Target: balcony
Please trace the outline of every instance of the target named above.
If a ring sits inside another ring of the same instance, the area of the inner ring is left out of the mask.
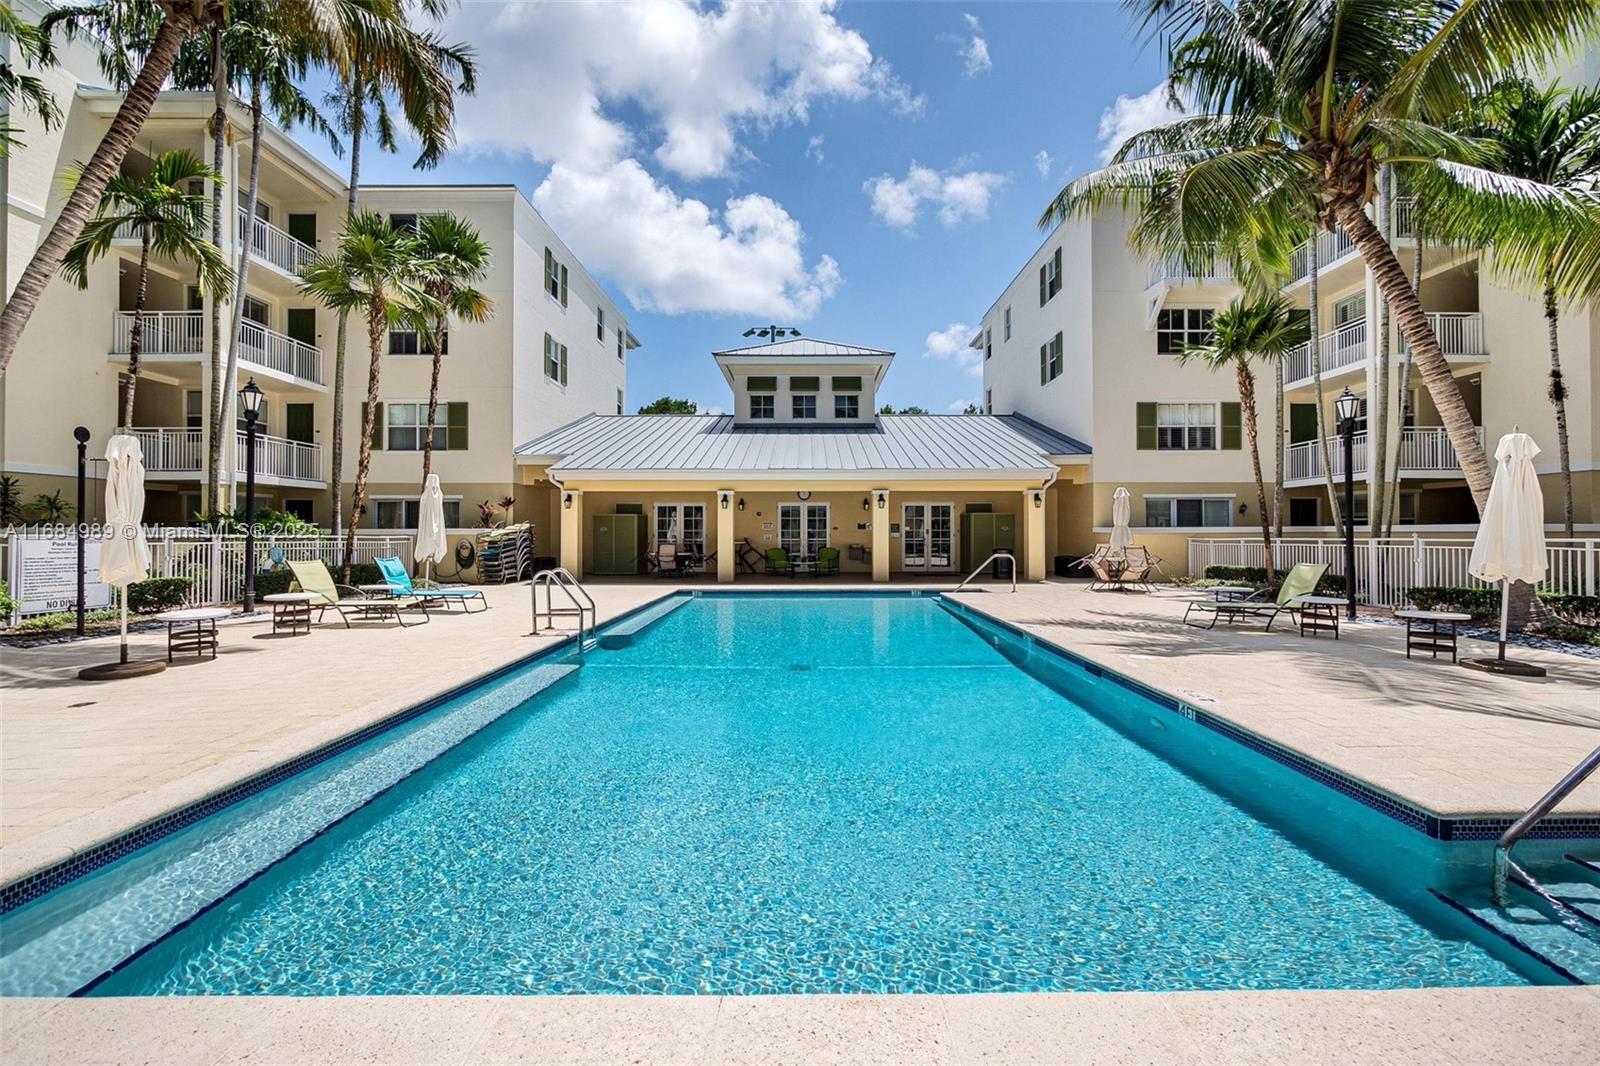
[[[1460,476],[1461,471],[1456,451],[1443,427],[1413,427],[1402,430],[1397,456],[1402,477]],[[1284,478],[1286,487],[1323,481],[1322,455],[1317,441],[1313,440],[1286,446]],[[1359,478],[1365,477],[1369,469],[1368,434],[1364,431],[1353,435],[1353,475]],[[1334,480],[1344,477],[1343,443],[1339,436],[1328,437],[1329,457]],[[1483,445],[1483,430],[1481,426],[1477,428],[1477,444]]]
[[[321,350],[245,319],[241,325],[238,357],[240,364],[273,372],[284,378],[320,386],[324,385]],[[202,359],[208,355],[206,311],[147,311],[142,315],[141,358],[157,361],[182,361]],[[115,314],[111,356],[124,362],[130,350],[134,317],[133,312],[119,311]]]
[[[118,432],[134,436],[140,443],[147,473],[154,476],[191,478],[198,480],[205,465],[205,441],[202,429],[178,427],[121,427]],[[264,484],[324,484],[321,447],[258,432],[256,436],[256,474],[258,482]],[[247,451],[245,433],[238,430],[235,435],[235,470],[239,479],[244,477]]]
[[[1362,319],[1344,325],[1319,337],[1319,353],[1322,375],[1326,378],[1337,372],[1362,364],[1367,356],[1367,323]],[[1292,349],[1285,361],[1285,388],[1293,388],[1312,382],[1312,362],[1309,342]]]
[[[1186,265],[1182,256],[1170,255],[1161,258],[1151,263],[1147,279],[1147,289],[1161,286],[1176,287],[1219,284],[1224,285],[1234,284],[1235,279],[1230,265],[1213,259],[1200,263]]]
[[[1481,312],[1428,312],[1427,317],[1446,360],[1476,361],[1486,359],[1487,355],[1484,339],[1483,317]],[[1399,351],[1406,354],[1409,350],[1402,333],[1398,343]]]
[[[238,239],[242,244],[249,234],[252,258],[276,268],[286,274],[297,277],[315,255],[315,249],[298,240],[285,231],[259,218],[253,219],[241,208],[237,211],[238,223]]]
[[[1342,227],[1336,225],[1333,231],[1319,233],[1317,237],[1318,265],[1319,273],[1356,252],[1355,246]],[[1391,224],[1390,235],[1392,240],[1410,240],[1415,238],[1414,197],[1396,198],[1391,209]],[[1309,248],[1310,242],[1306,241],[1291,253],[1288,285],[1294,285],[1307,279],[1310,271]]]

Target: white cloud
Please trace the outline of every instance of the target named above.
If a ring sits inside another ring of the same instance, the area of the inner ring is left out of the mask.
[[[981,407],[976,399],[958,399],[952,401],[948,404],[946,409],[948,413],[960,414],[965,413],[968,407],[979,407],[981,412]]]
[[[969,346],[970,341],[976,331],[976,327],[961,323],[953,323],[945,329],[931,332],[926,336],[923,358],[951,363],[964,373],[973,376],[981,376],[982,370],[981,352]],[[960,401],[963,407],[967,401]]]
[[[1103,111],[1099,124],[1098,137],[1102,144],[1100,156],[1102,163],[1108,163],[1129,137],[1182,116],[1183,110],[1172,107],[1167,84],[1163,82],[1145,93],[1134,97],[1119,95],[1111,106]]]
[[[815,135],[809,138],[804,156],[810,159],[814,159],[819,164],[823,162],[825,158],[823,148],[824,139],[823,135]]]
[[[981,34],[982,30],[979,19],[971,14],[964,14],[963,18],[971,34],[959,51],[963,62],[963,74],[965,78],[972,79],[992,71],[993,67],[986,40]]]
[[[1052,165],[1052,160],[1050,154],[1044,150],[1040,150],[1034,158],[1034,164],[1041,178],[1045,178],[1049,175]]]
[[[942,173],[912,161],[905,179],[896,179],[886,173],[863,183],[874,213],[890,226],[908,228],[914,225],[922,203],[937,204],[940,221],[948,227],[967,219],[981,220],[987,217],[991,196],[1008,181],[1003,174],[973,170],[960,173]]]
[[[698,311],[751,314],[803,320],[814,315],[823,300],[835,294],[842,280],[836,260],[824,254],[808,267],[801,252],[804,236],[800,224],[772,199],[755,193],[729,199],[719,213],[700,200],[682,197],[650,175],[636,160],[625,159],[602,171],[589,171],[558,162],[534,194],[534,203],[551,223],[581,246],[587,263],[617,279],[635,307],[671,313]]]
[[[919,114],[924,105],[859,33],[838,23],[835,0],[804,4],[731,4],[715,8],[684,0],[656,0],[650,3],[461,5],[441,28],[446,39],[470,39],[477,49],[482,92],[459,100],[456,131],[463,151],[525,156],[552,167],[534,199],[588,266],[607,273],[639,307],[679,312],[716,311],[806,318],[840,285],[839,265],[826,254],[805,260],[803,226],[772,199],[758,195],[736,196],[720,208],[674,192],[662,171],[694,180],[727,177],[753,156],[745,140],[778,126],[806,122],[814,105],[824,101],[875,101],[902,114]],[[820,163],[821,138],[813,139]]]

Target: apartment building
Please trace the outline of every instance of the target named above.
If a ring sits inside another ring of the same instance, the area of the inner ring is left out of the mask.
[[[443,347],[434,465],[445,490],[447,524],[476,526],[480,502],[523,501],[495,512],[495,520],[550,520],[529,507],[512,458],[515,443],[590,413],[616,414],[625,409],[627,355],[639,345],[620,309],[515,186],[364,186],[358,202],[404,228],[428,213],[450,211],[473,222],[492,248],[492,267],[480,286],[495,304],[488,322],[449,324]],[[132,426],[120,427],[138,276],[139,242],[132,232],[91,268],[83,291],[59,277],[50,284],[0,385],[0,469],[20,482],[24,499],[59,490],[70,501],[75,481],[75,425],[90,429],[92,458],[119,427],[140,437],[147,467],[147,521],[185,523],[202,507],[211,393],[211,298],[196,287],[194,265],[155,255],[150,265]],[[264,130],[256,217],[246,217],[245,198],[251,145],[248,113],[232,106],[223,173],[228,214],[223,251],[234,264],[245,240],[252,248],[235,377],[223,389],[231,404],[222,475],[224,499],[242,507],[246,458],[237,391],[252,379],[265,392],[264,421],[258,425],[255,467],[258,502],[324,524],[332,524],[331,463],[337,317],[299,292],[300,270],[335,240],[346,211],[348,185],[293,138],[269,124]],[[54,131],[24,123],[24,148],[0,163],[6,207],[0,273],[9,292],[66,197],[60,177],[92,152],[121,102],[121,94],[97,87],[93,57],[69,45],[61,66],[44,74],[66,117]],[[396,330],[386,337],[365,528],[413,528],[432,359],[427,338]],[[210,94],[164,92],[123,163],[124,172],[140,175],[160,152],[182,147],[210,160]],[[352,319],[346,344],[343,483],[346,507],[353,489],[370,359],[364,325]],[[233,302],[221,302],[224,338],[231,333]]]

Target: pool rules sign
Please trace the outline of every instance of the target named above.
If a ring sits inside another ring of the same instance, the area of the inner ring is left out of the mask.
[[[20,613],[24,615],[75,610],[77,598],[77,546],[74,538],[47,538],[17,537],[12,540],[12,593],[20,602]],[[101,544],[98,538],[85,538],[85,608],[92,609],[110,606],[112,602],[112,587],[98,581]]]

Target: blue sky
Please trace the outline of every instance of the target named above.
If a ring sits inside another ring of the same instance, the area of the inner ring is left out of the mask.
[[[479,94],[460,105],[460,149],[422,181],[514,182],[530,197],[628,313],[642,346],[628,370],[632,407],[666,393],[722,408],[729,399],[708,352],[738,343],[747,327],[774,321],[824,338],[889,348],[899,353],[882,398],[900,407],[914,402],[938,413],[979,397],[980,383],[963,360],[961,327],[972,327],[1040,240],[1033,220],[1065,177],[1098,165],[1104,122],[1130,130],[1158,119],[1159,54],[1135,41],[1129,19],[1116,3],[852,3],[728,9],[680,4],[507,5],[469,0],[443,31],[477,46],[483,66]],[[365,153],[362,178],[375,183],[419,180],[407,157]]]

